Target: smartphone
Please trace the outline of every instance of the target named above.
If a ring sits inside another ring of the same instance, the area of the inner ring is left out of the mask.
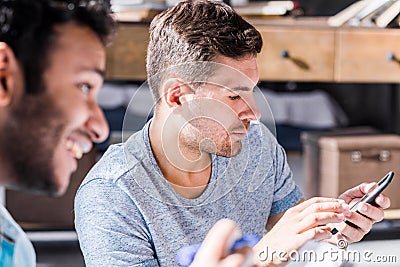
[[[358,205],[361,203],[368,203],[374,206],[378,206],[375,201],[375,198],[381,193],[382,193],[385,188],[390,184],[393,179],[394,175],[394,171],[390,171],[392,172],[387,173],[376,185],[371,191],[367,193],[353,205],[350,208],[351,211],[355,211],[360,214],[362,215],[357,209]],[[358,228],[358,226],[349,221],[345,219],[344,222],[350,226],[355,227],[353,228]],[[334,236],[338,231],[335,227],[331,231],[331,232]]]

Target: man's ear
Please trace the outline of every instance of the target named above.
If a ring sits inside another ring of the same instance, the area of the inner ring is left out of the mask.
[[[0,107],[6,106],[11,102],[11,98],[13,93],[13,79],[14,79],[13,75],[16,73],[14,68],[17,66],[17,62],[15,58],[14,54],[11,48],[4,42],[0,42]]]
[[[178,78],[168,78],[163,84],[162,93],[163,91],[163,97],[166,104],[170,107],[176,107],[181,105],[184,100],[185,102],[185,100],[189,94],[193,94],[193,90],[192,89],[188,84],[183,82]]]

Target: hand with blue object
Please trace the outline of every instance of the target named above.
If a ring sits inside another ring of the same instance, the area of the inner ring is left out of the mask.
[[[181,266],[188,266],[193,259],[193,261],[190,267],[201,267],[205,266],[212,267],[225,267],[253,266],[254,260],[252,250],[245,239],[240,239],[241,235],[239,229],[233,221],[226,219],[222,219],[213,226],[207,235],[202,244],[197,244],[184,248],[179,253],[178,251],[177,259]],[[236,251],[233,247],[237,247]]]

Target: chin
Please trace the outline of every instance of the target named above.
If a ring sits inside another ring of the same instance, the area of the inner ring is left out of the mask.
[[[64,194],[67,190],[69,186],[70,182],[70,175],[66,175],[68,176],[58,177],[54,180],[53,181],[52,192],[52,196],[57,197],[58,197]]]
[[[228,158],[236,156],[241,152],[242,146],[240,142],[236,145],[236,144],[228,149],[221,150],[217,151],[216,155],[226,157]]]
[[[240,155],[241,149],[240,147],[239,149],[232,151],[232,153],[227,157],[233,157],[238,155],[239,153]]]
[[[53,197],[60,197],[65,194],[65,193],[67,190],[67,188],[59,190],[55,190],[49,193],[50,196]]]
[[[66,191],[68,187],[59,187],[53,186],[55,187],[48,188],[44,190],[39,191],[39,193],[44,194],[51,197],[59,197],[63,195]]]
[[[65,177],[61,177],[53,176],[52,179],[47,180],[46,186],[40,189],[39,193],[47,195],[51,197],[59,197],[63,195],[67,190],[69,185],[70,178],[69,176]]]
[[[232,147],[231,146],[230,157],[232,157],[237,156],[239,153],[240,155],[240,153],[242,149],[242,145],[241,141],[237,141],[239,142],[234,143]]]

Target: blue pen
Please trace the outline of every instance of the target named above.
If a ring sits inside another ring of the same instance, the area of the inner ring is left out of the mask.
[[[178,250],[177,255],[177,260],[178,264],[182,267],[188,267],[193,261],[197,252],[201,245],[201,243],[197,243],[192,245],[186,246]],[[252,247],[258,243],[261,238],[257,235],[251,234],[248,234],[244,235],[239,239],[235,241],[230,250],[230,254],[237,250],[246,246]]]

